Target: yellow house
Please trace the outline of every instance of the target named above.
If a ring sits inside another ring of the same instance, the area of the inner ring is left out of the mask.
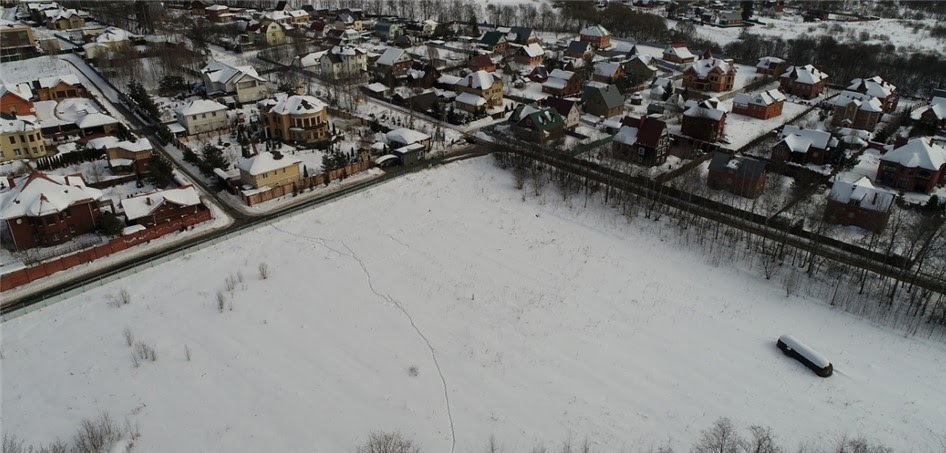
[[[329,140],[329,125],[326,105],[318,99],[307,95],[292,95],[280,100],[274,98],[258,102],[260,114],[268,137],[278,139],[284,142],[311,144]]]
[[[31,27],[21,26],[5,20],[0,20],[0,47],[5,55],[16,54],[28,54],[37,52],[35,39]]]
[[[66,75],[43,77],[33,82],[33,89],[39,101],[56,100],[68,98],[87,97],[87,92],[75,74],[70,74]]]
[[[301,160],[283,155],[279,152],[263,152],[236,165],[240,172],[240,177],[242,184],[250,186],[255,189],[267,188],[274,188],[293,184],[301,180],[300,166]]]
[[[270,20],[265,20],[259,23],[248,26],[246,31],[253,43],[258,46],[274,46],[281,45],[286,43],[286,35],[283,26],[277,22]]]
[[[41,130],[38,124],[33,121],[31,116],[30,119],[0,119],[0,162],[18,159],[31,159],[46,156],[46,149],[44,144]]]
[[[80,15],[78,11],[74,9],[60,9],[56,10],[50,10],[45,12],[47,19],[47,27],[54,30],[65,30],[78,29],[85,26],[85,21]]]
[[[457,102],[457,107],[469,111],[475,111],[503,106],[503,83],[501,79],[486,71],[480,70],[468,75],[464,78],[459,79],[454,86],[454,90],[458,93]]]

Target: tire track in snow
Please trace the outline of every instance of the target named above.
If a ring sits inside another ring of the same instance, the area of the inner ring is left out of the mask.
[[[350,257],[358,263],[364,274],[370,289],[376,296],[385,300],[392,304],[407,318],[417,335],[423,340],[430,352],[434,364],[442,384],[451,437],[451,453],[455,452],[456,440],[455,427],[452,415],[447,382],[438,361],[435,349],[429,339],[420,329],[412,316],[399,301],[387,294],[379,292],[374,286],[371,274],[363,260],[342,240],[337,240],[348,253],[345,253],[328,245],[326,239],[318,237],[312,237],[284,230],[274,225],[270,225],[273,229],[284,234],[316,242],[323,247],[340,255]],[[395,240],[406,247],[410,246]]]

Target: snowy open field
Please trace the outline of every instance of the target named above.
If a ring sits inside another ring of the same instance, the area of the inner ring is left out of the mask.
[[[455,432],[457,452],[482,452],[491,433],[511,452],[527,451],[536,444],[588,437],[598,451],[642,451],[669,442],[681,452],[717,417],[730,416],[736,425],[770,424],[790,450],[811,436],[864,435],[906,452],[940,450],[946,418],[946,346],[892,332],[828,307],[823,301],[785,296],[784,289],[748,270],[708,265],[703,257],[676,245],[668,226],[641,219],[630,222],[593,202],[585,209],[565,207],[550,185],[541,201],[514,190],[512,178],[485,158],[411,175],[86,293],[2,324],[2,430],[33,442],[70,437],[80,421],[103,410],[138,423],[142,434],[134,451],[352,451],[373,430],[399,430],[419,443],[425,452],[448,452]],[[836,375],[824,380],[775,349],[775,338],[789,332],[818,349],[834,363]],[[121,331],[126,328],[156,349],[158,360],[135,367]],[[125,287],[133,302],[118,309],[107,301]],[[216,293],[222,292],[234,309],[217,312]],[[227,276],[243,275],[232,294],[224,288]],[[261,280],[256,267],[267,262],[272,276]]]

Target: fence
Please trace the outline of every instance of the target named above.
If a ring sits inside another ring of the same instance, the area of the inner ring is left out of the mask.
[[[240,198],[249,206],[264,202],[306,189],[325,184],[331,181],[338,180],[358,173],[367,170],[371,164],[367,159],[363,161],[354,163],[347,166],[306,178],[301,179],[298,183],[274,187],[269,190],[248,195],[241,191],[239,194]]]
[[[208,209],[182,218],[176,219],[154,227],[145,229],[131,234],[115,238],[106,243],[29,267],[0,276],[0,291],[6,291],[58,272],[64,270],[99,259],[124,250],[136,245],[147,242],[165,235],[211,219],[212,215]]]
[[[571,150],[567,154],[571,156],[576,156],[583,153],[587,152],[591,150],[608,144],[613,140],[613,136],[606,136],[606,137],[587,143],[577,145]]]

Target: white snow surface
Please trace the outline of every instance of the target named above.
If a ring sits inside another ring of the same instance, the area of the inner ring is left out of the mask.
[[[684,451],[715,418],[728,415],[737,426],[770,424],[788,449],[817,434],[866,435],[899,449],[917,451],[938,448],[946,416],[946,346],[884,329],[806,297],[785,298],[784,289],[749,270],[708,265],[699,253],[684,248],[666,225],[644,220],[629,221],[595,202],[586,209],[566,207],[550,186],[541,201],[514,189],[511,174],[494,168],[488,157],[410,175],[79,295],[3,324],[2,430],[34,443],[71,436],[81,419],[106,410],[121,421],[127,416],[141,427],[135,451],[353,451],[372,430],[398,430],[417,441],[424,451],[450,452],[454,427],[457,453],[482,451],[491,433],[510,451],[528,451],[535,443],[589,437],[596,450],[609,451],[670,444]],[[807,339],[834,364],[836,375],[824,380],[776,349],[775,340],[785,332]],[[157,350],[158,359],[135,368],[121,331],[126,327]],[[106,299],[126,287],[132,295],[131,304],[115,308]],[[234,308],[219,314],[215,305],[215,293],[222,290]],[[231,294],[224,290],[224,279],[241,272],[245,279]],[[272,276],[262,281],[255,269],[266,261]]]

